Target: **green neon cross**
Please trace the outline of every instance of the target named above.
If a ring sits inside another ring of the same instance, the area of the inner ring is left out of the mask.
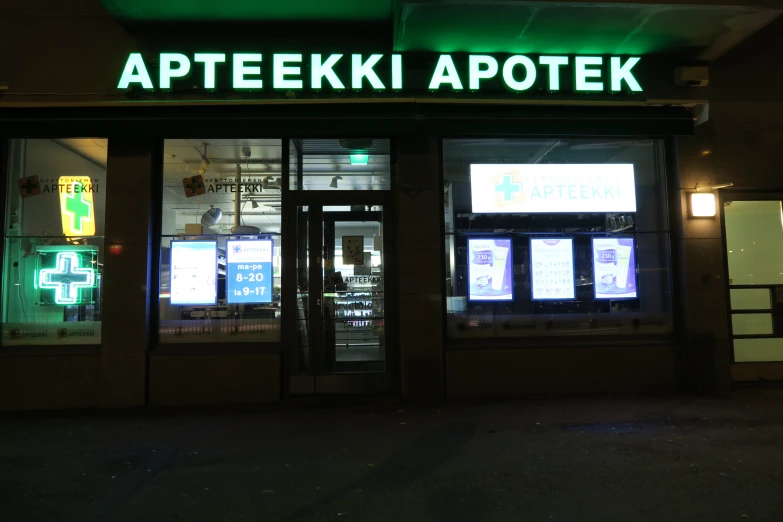
[[[59,252],[56,257],[56,268],[40,270],[39,280],[41,289],[55,289],[55,303],[63,305],[80,303],[79,292],[81,288],[95,288],[97,284],[95,276],[95,271],[91,268],[81,268],[78,254],[74,252]]]
[[[85,200],[84,195],[84,185],[79,183],[73,183],[74,194],[66,194],[65,210],[72,214],[72,229],[78,233],[82,232],[83,221],[89,221],[91,214],[92,206],[90,202]],[[81,188],[77,195],[75,190],[77,186]]]

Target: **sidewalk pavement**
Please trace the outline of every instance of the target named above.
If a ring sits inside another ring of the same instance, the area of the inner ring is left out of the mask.
[[[0,416],[0,521],[224,522],[233,521],[489,522],[568,521],[783,521],[783,388],[740,390],[723,397],[686,396],[631,399],[589,399],[446,405],[439,409],[371,408],[307,409],[277,408],[173,409],[7,414]]]

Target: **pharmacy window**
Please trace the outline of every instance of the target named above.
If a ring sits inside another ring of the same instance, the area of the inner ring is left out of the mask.
[[[671,283],[662,142],[650,139],[552,139],[444,139],[443,150],[447,310],[448,336],[453,339],[479,337],[540,337],[570,335],[636,335],[669,334],[672,330]]]
[[[159,343],[257,342],[280,341],[281,178],[282,140],[166,139],[164,147],[160,289]]]
[[[2,342],[3,346],[22,345],[69,345],[99,344],[101,339],[101,299],[102,295],[107,139],[81,138],[77,139],[20,139],[10,141],[7,170],[5,230],[3,255]]]

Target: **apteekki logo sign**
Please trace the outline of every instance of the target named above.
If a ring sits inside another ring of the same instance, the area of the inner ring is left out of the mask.
[[[644,91],[637,76],[640,56],[590,56],[499,54],[442,54],[420,53],[413,56],[398,54],[330,54],[196,53],[189,55],[178,53],[161,53],[153,59],[133,52],[126,61],[118,83],[118,89],[171,90],[259,91],[285,93],[302,90],[331,93],[370,91],[377,93],[422,92],[468,92],[477,93],[501,89],[517,93],[541,91],[556,93],[640,93]]]

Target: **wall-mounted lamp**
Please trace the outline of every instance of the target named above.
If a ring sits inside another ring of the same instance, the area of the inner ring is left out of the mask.
[[[695,192],[690,194],[690,217],[714,217],[716,214],[716,207],[715,194],[712,192],[701,193]]]
[[[342,180],[343,179],[342,176],[337,175],[339,176],[334,176],[331,181],[330,186],[332,188],[338,188],[338,180]]]
[[[708,218],[715,217],[717,213],[716,200],[714,190],[733,186],[732,182],[720,184],[708,184],[701,187],[698,182],[689,195],[689,216],[695,218]]]

